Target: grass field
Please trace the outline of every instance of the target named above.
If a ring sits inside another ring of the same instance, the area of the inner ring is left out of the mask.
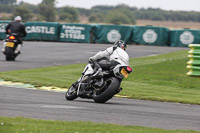
[[[170,29],[183,29],[187,28],[191,29],[195,29],[199,30],[200,24],[199,22],[192,22],[176,21],[160,21],[144,20],[137,20],[137,24],[135,25],[143,25],[141,26],[150,25],[155,26],[166,27]]]
[[[149,100],[164,101],[184,103],[193,104],[200,104],[200,97],[199,77],[190,77],[186,76],[187,71],[186,64],[188,60],[187,55],[187,51],[186,50],[177,52],[154,56],[138,58],[134,58],[130,60],[130,64],[134,70],[129,76],[127,80],[126,78],[122,83],[123,91],[119,94],[123,95],[128,96],[128,98]],[[68,87],[79,78],[86,64],[75,64],[73,65],[59,66],[33,69],[13,71],[7,72],[0,72],[0,78],[6,80],[17,81],[25,83],[29,83],[38,86],[53,86],[69,88]]]
[[[0,132],[3,133],[162,133],[197,133],[197,131],[185,130],[165,130],[161,129],[149,128],[138,126],[126,126],[111,124],[94,123],[90,122],[72,122],[52,121],[42,120],[23,118],[19,117],[13,118],[0,117]]]

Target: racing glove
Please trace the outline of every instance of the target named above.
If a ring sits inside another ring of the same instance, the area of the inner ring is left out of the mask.
[[[89,59],[89,63],[91,63],[95,61],[94,58],[95,57],[90,57]]]

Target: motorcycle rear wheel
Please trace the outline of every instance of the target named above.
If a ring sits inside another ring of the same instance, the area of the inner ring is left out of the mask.
[[[100,93],[95,93],[93,96],[94,101],[97,103],[104,103],[110,99],[116,94],[119,92],[120,82],[117,78],[113,77],[111,78],[107,81],[106,89],[102,92]]]
[[[66,100],[70,100],[71,101],[77,98],[78,97],[77,92],[77,88],[76,88],[73,86],[71,86],[67,91],[65,95]]]
[[[14,61],[15,60],[14,53],[13,49],[8,47],[6,49],[6,54],[5,58],[6,56],[6,61]]]

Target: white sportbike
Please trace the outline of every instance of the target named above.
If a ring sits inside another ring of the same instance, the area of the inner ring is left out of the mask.
[[[111,70],[107,71],[102,71],[102,74],[103,76],[96,74],[95,75],[97,76],[93,76],[95,72],[94,69],[94,62],[92,63],[90,63],[87,65],[82,73],[82,75],[79,79],[79,80],[74,83],[68,90],[65,96],[67,100],[73,100],[77,98],[77,97],[84,98],[92,99],[97,103],[104,103],[110,99],[116,94],[120,92],[123,89],[120,87],[121,81],[124,79],[122,78],[127,78],[130,73],[132,72],[132,68],[130,66],[124,65],[120,65],[120,64],[116,66]]]

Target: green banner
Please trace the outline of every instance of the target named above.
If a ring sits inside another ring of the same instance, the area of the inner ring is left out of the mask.
[[[5,30],[6,26],[11,22],[9,21],[0,21],[0,40],[2,40],[6,38],[6,32],[5,34],[6,31]]]
[[[94,25],[94,35],[95,43],[113,43],[118,40],[122,40],[128,42],[130,42],[130,38],[132,31],[131,27],[129,26],[113,25]]]
[[[134,26],[133,28],[133,32],[132,41],[137,44],[149,45],[162,46],[167,46],[168,44],[168,35],[169,29],[164,27],[160,27],[146,26]]]
[[[60,33],[59,41],[71,42],[84,43],[90,43],[91,41],[91,35],[92,27],[91,25],[81,24],[61,24],[61,28]]]
[[[170,46],[177,47],[188,47],[189,44],[200,44],[200,30],[192,30],[188,29],[184,29],[182,30],[170,30],[169,34]]]
[[[55,22],[29,22],[25,23],[27,35],[24,39],[27,40],[39,40],[44,41],[42,40],[51,41],[57,41],[58,39],[59,29],[59,25],[60,27],[59,23]]]

